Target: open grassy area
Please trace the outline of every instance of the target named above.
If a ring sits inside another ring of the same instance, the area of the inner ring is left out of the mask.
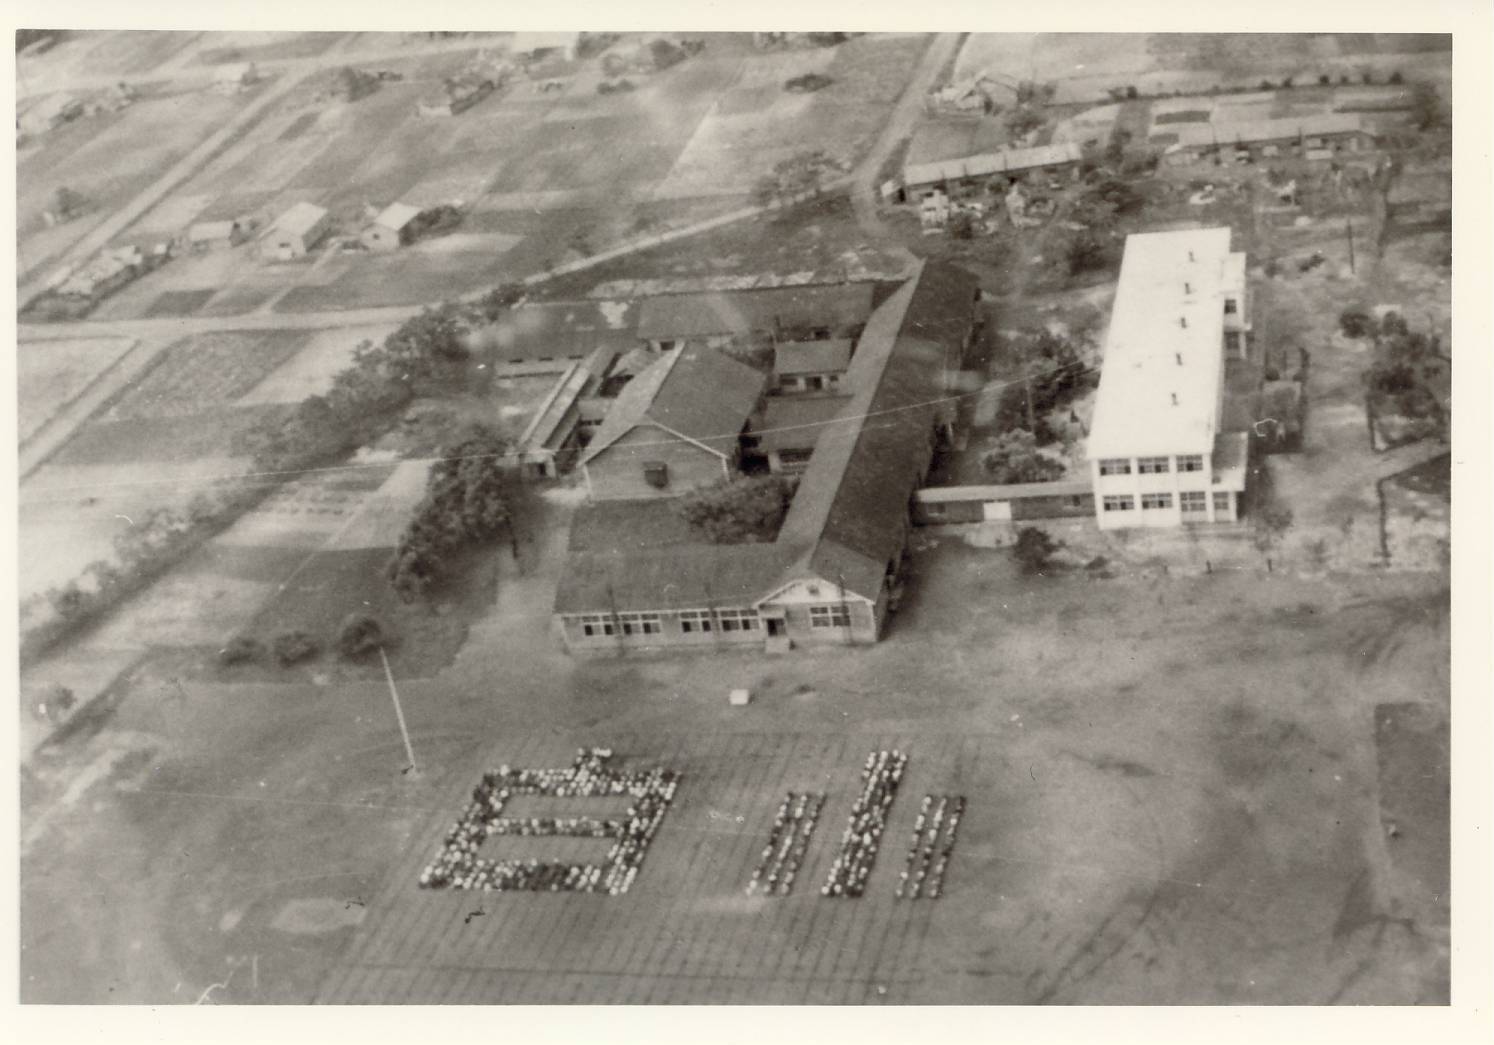
[[[228,956],[258,954],[257,977],[244,967],[219,1000],[1023,1002],[1426,1002],[1446,998],[1445,932],[1432,909],[1375,926],[1411,896],[1390,878],[1377,787],[1375,706],[1395,700],[1437,703],[1445,693],[1446,617],[1401,612],[1446,600],[1436,578],[1402,575],[1312,581],[1248,575],[1165,581],[1146,572],[1102,582],[1078,575],[1023,580],[1005,554],[943,543],[918,553],[909,599],[881,646],[767,658],[754,653],[576,662],[559,653],[548,631],[547,607],[560,547],[552,524],[516,571],[501,561],[497,603],[443,675],[400,685],[422,775],[410,779],[383,684],[268,685],[185,680],[176,698],[164,664],[125,686],[112,730],[153,736],[150,773],[119,771],[83,805],[41,823],[24,858],[23,882],[40,882],[23,918],[23,998],[93,997],[115,983],[133,1000],[199,992]],[[633,888],[624,897],[430,893],[413,881],[484,767],[564,765],[581,744],[608,744],[628,766],[666,765],[683,773],[681,788]],[[867,751],[896,746],[911,760],[865,899],[832,901],[817,894]],[[798,885],[787,899],[748,898],[744,885],[784,790],[824,790],[829,798]],[[964,793],[969,800],[941,900],[894,900],[912,816],[923,793]],[[1403,831],[1434,831],[1446,807],[1400,803]],[[112,902],[60,902],[81,875]],[[742,685],[757,698],[746,710],[726,707],[725,689]],[[107,758],[108,732],[77,750],[77,759]],[[78,833],[91,847],[62,860],[57,843]],[[313,906],[350,912],[348,919],[300,917]],[[87,955],[68,943],[82,932],[97,943]],[[329,592],[359,572],[345,562]]]

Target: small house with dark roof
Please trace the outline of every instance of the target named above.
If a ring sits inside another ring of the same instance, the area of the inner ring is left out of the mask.
[[[805,342],[784,342],[774,347],[773,368],[776,390],[781,393],[833,393],[839,391],[851,358],[852,341],[848,339],[827,339]]]
[[[756,411],[766,383],[766,374],[712,349],[685,347],[665,354],[624,385],[580,459],[590,498],[599,500],[673,496],[720,480],[735,473],[740,454],[740,438],[750,416]]]

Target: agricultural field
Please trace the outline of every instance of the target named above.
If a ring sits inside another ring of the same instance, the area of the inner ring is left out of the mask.
[[[190,87],[172,85],[144,91],[134,104],[115,112],[82,117],[44,134],[20,149],[17,161],[18,274],[25,280],[46,272],[46,266],[152,182],[253,99],[252,91],[229,97],[199,86]],[[42,218],[54,192],[63,185],[84,197],[85,210],[73,220],[49,227]]]
[[[94,337],[65,340],[21,341],[17,349],[17,374],[19,439],[24,444],[62,408],[76,399],[135,344],[128,338]]]

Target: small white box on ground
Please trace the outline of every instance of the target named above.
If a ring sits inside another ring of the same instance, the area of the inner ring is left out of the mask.
[[[731,706],[745,706],[749,704],[750,700],[750,692],[746,689],[732,689],[729,695],[729,702]]]

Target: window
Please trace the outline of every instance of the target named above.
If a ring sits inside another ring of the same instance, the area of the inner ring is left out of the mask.
[[[1238,306],[1237,302],[1234,298],[1226,297],[1224,304],[1224,313],[1227,315],[1236,314],[1238,310]]]
[[[814,452],[810,449],[783,449],[778,452],[780,463],[784,465],[795,465],[802,464],[808,461]]]
[[[1185,513],[1205,513],[1207,509],[1207,501],[1205,491],[1186,491],[1179,494],[1181,510]]]
[[[1167,493],[1142,494],[1141,503],[1143,510],[1171,509],[1172,505],[1172,495]]]
[[[756,630],[759,623],[756,611],[749,609],[719,609],[716,614],[723,632],[746,631]]]
[[[1131,475],[1131,466],[1129,458],[1120,458],[1118,459],[1102,459],[1099,464],[1100,476],[1117,475]]]
[[[611,636],[616,634],[616,622],[610,615],[596,614],[590,614],[579,617],[583,633],[586,637]]]
[[[1231,500],[1231,494],[1227,492],[1215,492],[1213,496],[1214,502],[1214,507],[1216,512],[1230,512],[1232,507]]]
[[[1103,511],[1129,511],[1134,509],[1134,498],[1128,495],[1105,495],[1103,499]]]
[[[820,391],[824,389],[825,384],[824,377],[817,375],[813,375],[805,378],[805,389],[811,391]]]
[[[661,622],[658,613],[622,613],[617,616],[624,635],[655,635],[661,632]]]
[[[682,632],[689,634],[700,633],[711,633],[714,629],[714,622],[710,612],[703,610],[686,610],[679,613]]]
[[[841,604],[835,605],[816,605],[810,607],[810,616],[811,628],[849,627],[850,623],[848,606]]]
[[[1159,457],[1143,457],[1138,459],[1138,473],[1143,474],[1160,474],[1169,472],[1169,458],[1165,456]]]
[[[655,488],[662,489],[668,485],[668,467],[666,462],[651,461],[643,464],[644,477],[647,483]]]
[[[1178,472],[1199,472],[1203,470],[1203,460],[1201,455],[1184,455],[1178,457]]]

